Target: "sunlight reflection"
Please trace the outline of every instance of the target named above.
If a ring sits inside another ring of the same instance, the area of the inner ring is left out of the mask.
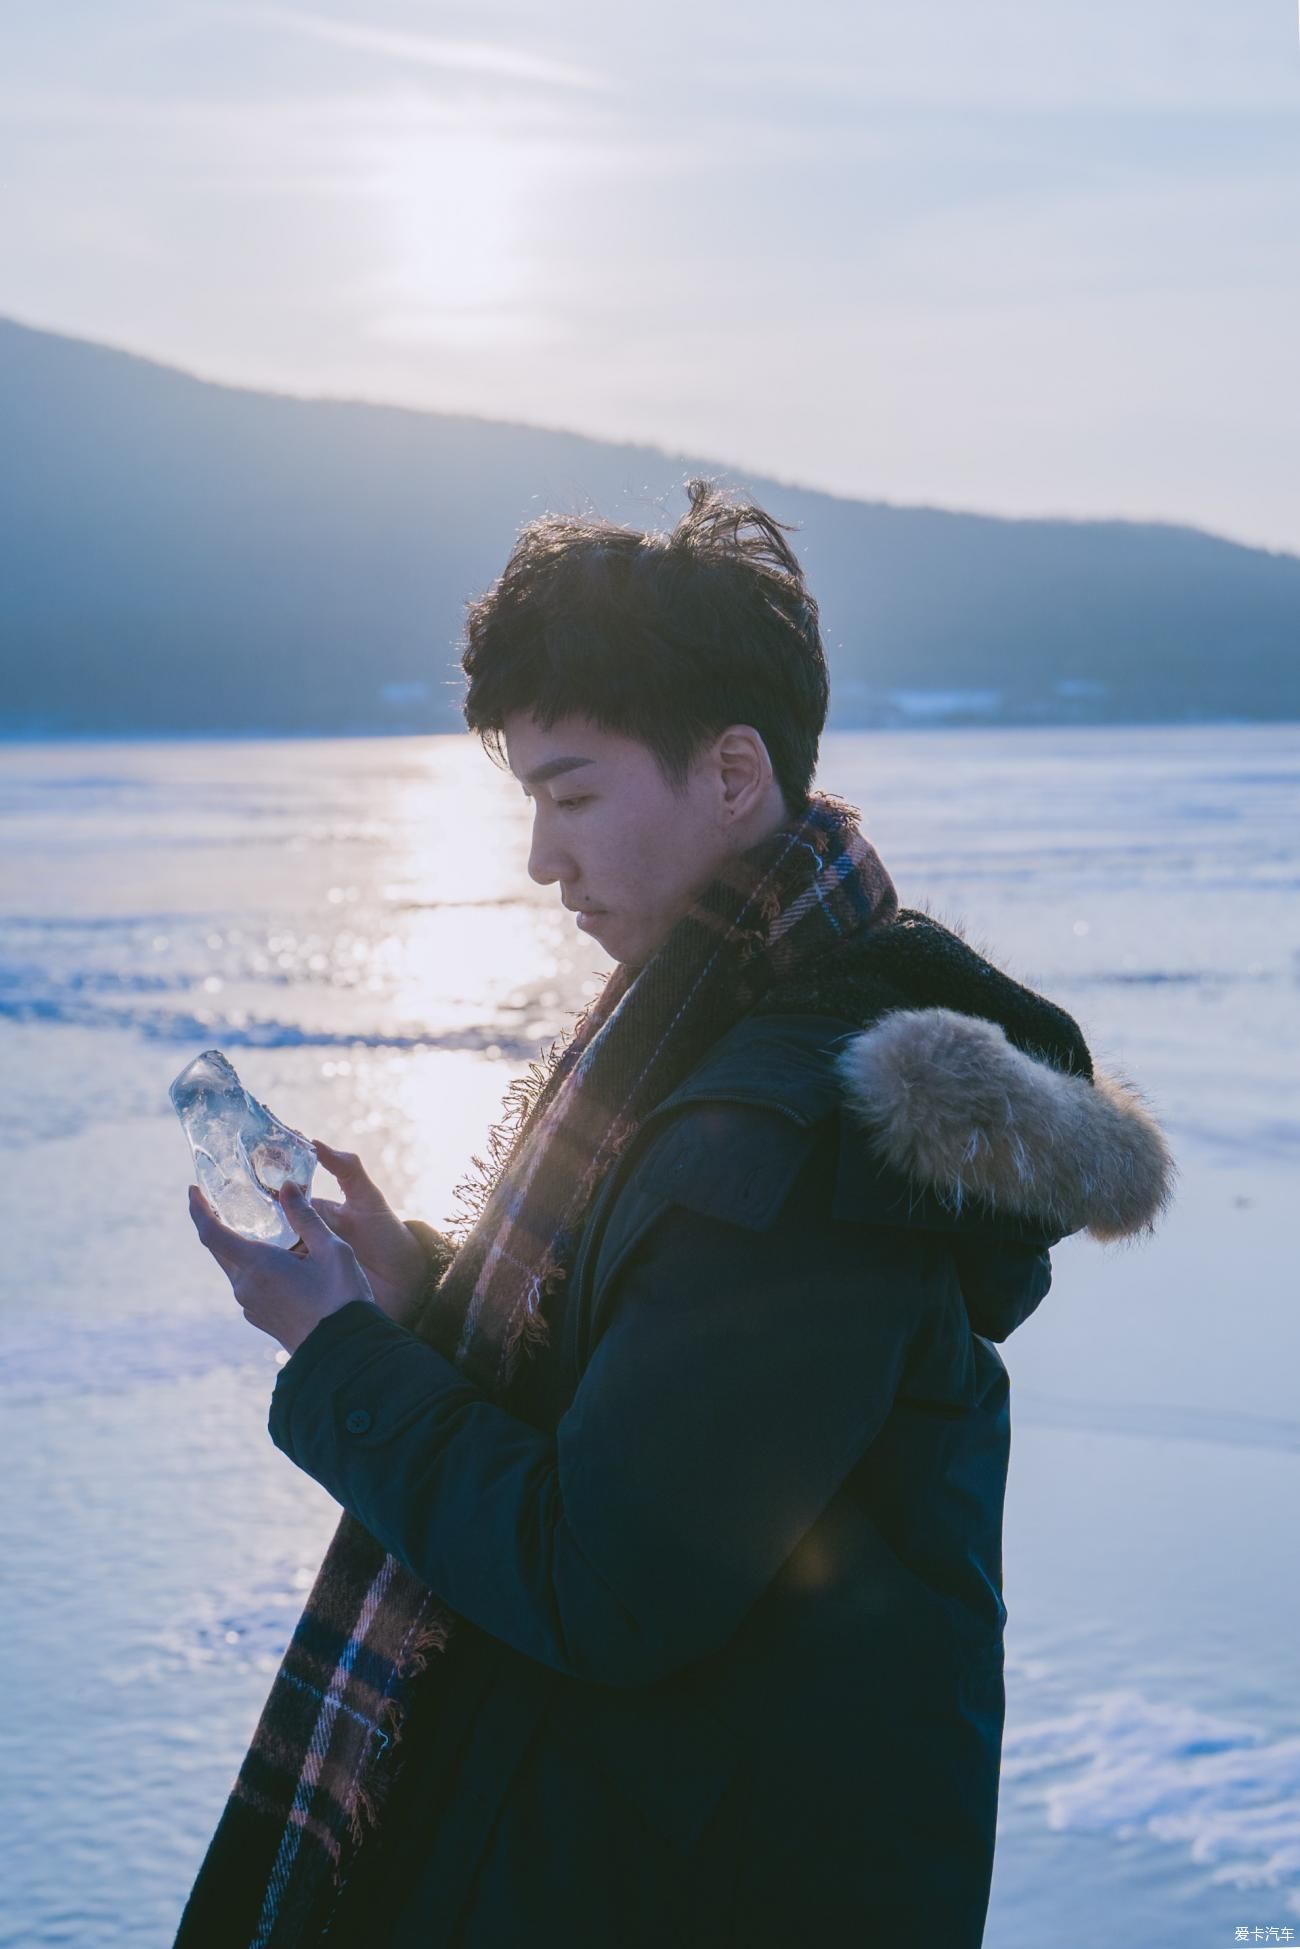
[[[517,1005],[522,977],[535,982],[555,975],[554,938],[558,930],[555,917],[535,914],[526,907],[504,906],[469,912],[453,907],[407,915],[403,929],[389,936],[377,950],[376,967],[381,977],[392,974],[390,1007],[393,1027],[428,1024],[440,1033],[491,1022],[498,1011]],[[518,1017],[510,1017],[511,1031],[517,1033]]]
[[[386,808],[396,839],[387,896],[412,904],[486,903],[538,893],[527,877],[527,808],[513,783],[495,770],[474,741],[432,740],[423,764],[409,767],[396,783]]]
[[[453,1188],[465,1176],[471,1155],[486,1155],[487,1131],[498,1118],[510,1083],[528,1064],[487,1060],[475,1051],[412,1052],[359,1050],[353,1053],[346,1097],[335,1104],[343,1134],[338,1141],[358,1152],[375,1182],[401,1215],[420,1218],[440,1229],[453,1217]]]
[[[398,840],[383,894],[397,922],[375,946],[370,966],[388,996],[393,1022],[438,1024],[440,1028],[473,1027],[504,1006],[522,981],[554,975],[554,912],[548,913],[527,875],[528,822],[526,808],[509,804],[508,785],[476,747],[434,749],[423,775],[408,776],[394,795],[391,809]]]

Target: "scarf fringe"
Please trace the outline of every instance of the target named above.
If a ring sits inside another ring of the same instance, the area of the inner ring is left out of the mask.
[[[413,1627],[405,1648],[395,1665],[396,1676],[405,1682],[404,1689],[427,1668],[431,1654],[445,1652],[455,1625],[455,1615],[434,1599],[428,1614]],[[390,1765],[373,1769],[368,1783],[363,1771],[357,1777],[355,1801],[348,1813],[347,1829],[350,1840],[359,1848],[369,1831],[379,1827],[395,1769]],[[385,1744],[383,1749],[386,1758],[402,1741],[406,1712],[405,1700],[390,1694],[384,1699],[378,1715],[377,1729]]]
[[[466,1242],[479,1222],[495,1189],[513,1164],[535,1120],[545,1108],[568,1066],[567,1057],[584,1045],[592,1018],[611,1009],[627,982],[616,973],[574,1015],[570,1025],[554,1038],[540,1062],[530,1062],[524,1074],[512,1080],[503,1097],[503,1114],[489,1129],[487,1140],[488,1159],[471,1156],[472,1171],[453,1188],[453,1199],[462,1209],[444,1219],[444,1233],[459,1248]]]
[[[539,1308],[525,1312],[522,1318],[518,1340],[519,1350],[525,1359],[533,1358],[550,1344],[550,1334],[549,1323]]]
[[[472,1171],[453,1188],[453,1199],[462,1208],[445,1219],[444,1232],[458,1248],[465,1243],[483,1214],[495,1188],[509,1168],[539,1108],[540,1101],[564,1052],[576,1032],[576,1027],[554,1039],[542,1063],[531,1062],[523,1075],[514,1079],[505,1091],[503,1115],[491,1127],[487,1136],[488,1160],[474,1154],[471,1158]]]

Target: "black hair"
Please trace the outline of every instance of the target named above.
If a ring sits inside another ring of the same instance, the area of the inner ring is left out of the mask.
[[[528,711],[544,729],[572,714],[647,745],[672,789],[683,791],[694,755],[731,723],[750,724],[764,740],[789,816],[806,811],[829,701],[829,682],[815,602],[782,530],[790,527],[701,477],[686,481],[690,507],[670,532],[643,532],[591,515],[544,514],[522,528],[500,579],[469,605],[461,667],[469,681],[461,710],[493,760],[504,760],[502,725],[511,712]]]

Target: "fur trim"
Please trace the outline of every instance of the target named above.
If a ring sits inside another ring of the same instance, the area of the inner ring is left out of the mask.
[[[872,1131],[881,1160],[932,1189],[957,1210],[966,1196],[980,1197],[1007,1214],[1040,1219],[1064,1236],[1082,1229],[1104,1243],[1150,1231],[1171,1199],[1177,1168],[1161,1129],[1132,1085],[1095,1069],[1092,1082],[1035,1059],[1012,1045],[998,1023],[939,1007],[893,1011],[853,1038],[835,1059],[847,1102],[856,1119]]]

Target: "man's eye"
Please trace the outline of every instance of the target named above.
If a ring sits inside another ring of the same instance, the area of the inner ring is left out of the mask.
[[[554,804],[563,809],[568,809],[572,807],[586,803],[589,795],[561,800],[556,800]]]

